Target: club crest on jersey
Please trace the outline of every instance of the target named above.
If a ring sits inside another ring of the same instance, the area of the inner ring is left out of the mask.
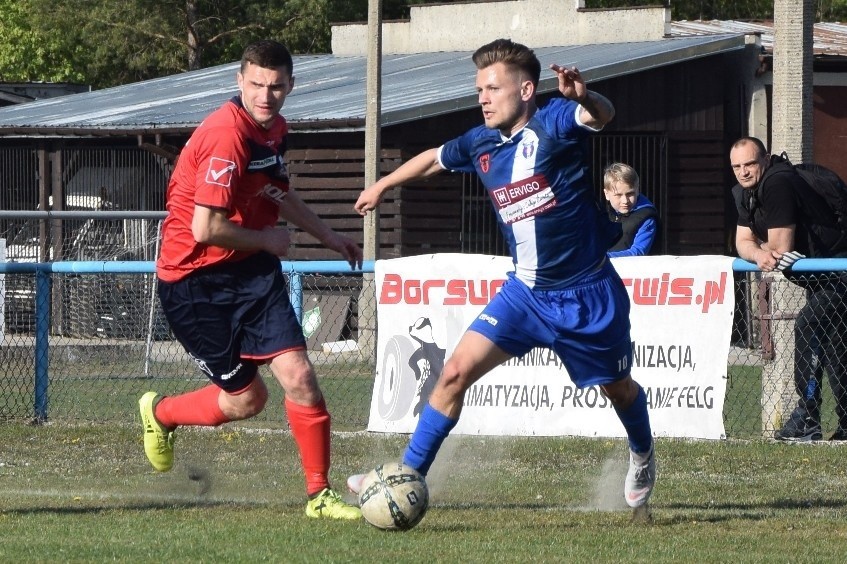
[[[212,157],[209,162],[209,165],[205,179],[206,183],[220,185],[226,187],[230,187],[233,174],[237,167],[236,163],[230,160],[223,159],[216,157]]]
[[[522,142],[522,154],[523,158],[528,159],[532,157],[535,151],[535,142],[536,141],[532,140]]]
[[[490,155],[486,153],[480,156],[479,161],[480,168],[483,173],[487,173],[490,168]]]

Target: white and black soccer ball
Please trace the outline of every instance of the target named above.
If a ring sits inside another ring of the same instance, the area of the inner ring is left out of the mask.
[[[392,462],[380,465],[366,475],[363,481],[359,495],[359,502],[364,519],[371,525],[384,530],[408,530],[417,525],[423,518],[427,510],[429,502],[428,488],[423,475],[411,467],[400,462]]]

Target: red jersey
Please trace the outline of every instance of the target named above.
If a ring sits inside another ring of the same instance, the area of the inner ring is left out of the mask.
[[[289,188],[288,172],[283,157],[286,147],[287,125],[283,117],[279,115],[269,130],[256,124],[242,105],[240,97],[236,96],[206,118],[192,135],[179,157],[168,187],[166,201],[168,214],[163,224],[161,252],[157,264],[157,275],[163,281],[172,282],[180,279],[197,269],[226,261],[239,261],[256,251],[237,251],[200,243],[194,240],[191,228],[194,206],[198,205],[226,210],[229,221],[247,228],[259,230],[277,224],[279,207]]]

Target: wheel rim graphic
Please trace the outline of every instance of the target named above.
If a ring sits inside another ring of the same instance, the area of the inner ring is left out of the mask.
[[[390,339],[384,348],[381,373],[381,379],[378,391],[378,413],[383,420],[397,420],[407,414],[414,398],[417,386],[414,373],[408,364],[408,360],[414,350],[414,346],[409,339],[399,336],[395,336]]]

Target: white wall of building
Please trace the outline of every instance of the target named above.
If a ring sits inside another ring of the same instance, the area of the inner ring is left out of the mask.
[[[515,0],[499,2],[476,2],[412,6],[409,21],[383,23],[383,54],[394,54],[448,51],[472,51],[484,44],[499,38],[508,38],[532,47],[656,40],[670,33],[670,8],[659,6],[602,10],[584,10],[582,0]],[[365,55],[368,41],[366,23],[336,25],[332,26],[332,53],[341,56]]]

